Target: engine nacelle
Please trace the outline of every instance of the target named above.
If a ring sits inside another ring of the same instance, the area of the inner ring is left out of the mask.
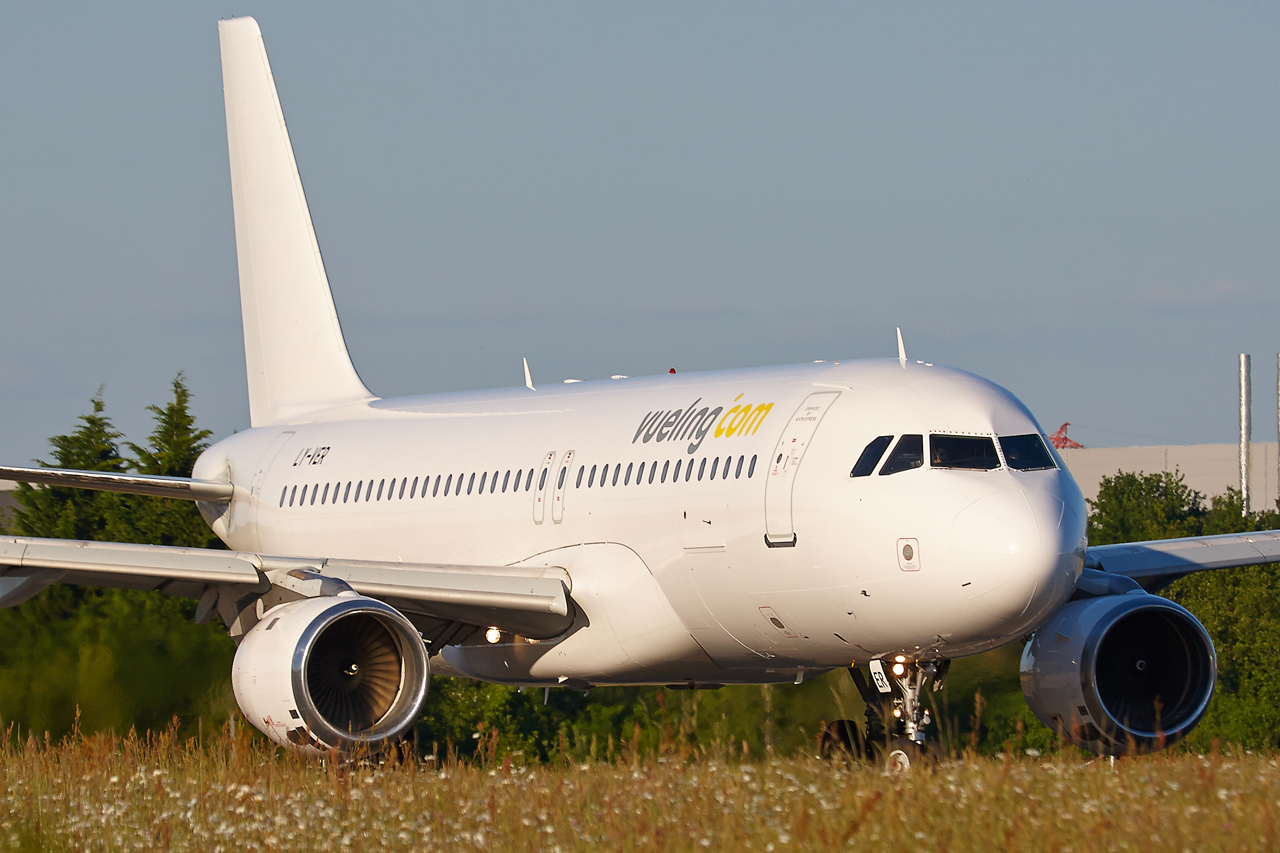
[[[426,695],[429,675],[427,656],[419,633],[403,615],[385,603],[350,592],[283,603],[269,610],[244,637],[233,660],[232,681],[237,704],[251,723],[280,745],[310,750],[372,748],[401,736],[414,722]]]
[[[1022,689],[1029,705],[1041,722],[1064,733],[1074,744],[1107,756],[1150,751],[1178,741],[1197,724],[1207,709],[1216,682],[1216,656],[1210,637],[1196,618],[1183,607],[1155,595],[1134,593],[1083,599],[1066,604],[1024,647],[1020,668]]]

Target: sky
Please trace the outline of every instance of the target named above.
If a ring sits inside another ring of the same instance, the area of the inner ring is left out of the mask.
[[[117,427],[138,442],[150,431],[147,404],[163,403],[175,373],[185,372],[200,423],[220,437],[249,426],[216,20],[250,13],[261,26],[348,345],[363,380],[378,396],[519,385],[527,356],[536,382],[896,355],[894,327],[901,325],[909,356],[969,369],[1012,390],[1051,432],[1064,421],[1086,446],[1235,442],[1237,353],[1253,354],[1254,440],[1276,440],[1276,355],[1280,350],[1280,5],[1259,3],[434,3],[45,3],[8,8],[0,38],[0,461],[14,465],[49,456],[48,437],[71,430],[99,387]]]

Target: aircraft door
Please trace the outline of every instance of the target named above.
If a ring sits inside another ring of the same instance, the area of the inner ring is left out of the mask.
[[[261,457],[251,483],[251,495],[256,500],[260,500],[260,493],[267,472],[271,464],[287,442],[295,435],[295,431],[286,431],[277,435]]]
[[[797,539],[792,516],[792,496],[795,477],[804,454],[822,418],[830,406],[839,395],[838,391],[811,393],[797,409],[788,422],[770,460],[770,468],[765,490],[766,543],[770,548],[795,546]]]
[[[251,481],[250,491],[251,497],[251,516],[254,520],[253,537],[257,539],[257,520],[262,504],[262,497],[261,493],[267,473],[272,464],[284,447],[295,435],[295,431],[286,431],[277,435],[259,460]],[[259,540],[257,547],[262,547]]]
[[[552,518],[554,523],[558,524],[562,522],[564,511],[564,498],[568,484],[568,480],[572,473],[571,467],[574,456],[574,451],[570,450],[566,454],[561,463],[556,479],[552,507]]]
[[[535,484],[533,511],[534,522],[541,525],[544,521],[546,501],[551,469],[556,459],[556,451],[551,451],[546,454],[540,467]]]

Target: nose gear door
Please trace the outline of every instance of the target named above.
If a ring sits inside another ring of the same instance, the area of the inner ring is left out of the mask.
[[[797,540],[792,517],[792,496],[795,477],[802,458],[822,418],[840,391],[811,393],[798,408],[786,425],[770,460],[770,470],[766,484],[765,499],[766,543],[770,548],[795,546]]]

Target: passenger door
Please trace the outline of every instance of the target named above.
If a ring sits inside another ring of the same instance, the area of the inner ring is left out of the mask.
[[[792,514],[792,497],[795,477],[804,454],[822,418],[839,394],[838,390],[810,394],[798,408],[787,423],[771,458],[765,494],[766,535],[765,540],[769,547],[793,547],[797,540]]]

